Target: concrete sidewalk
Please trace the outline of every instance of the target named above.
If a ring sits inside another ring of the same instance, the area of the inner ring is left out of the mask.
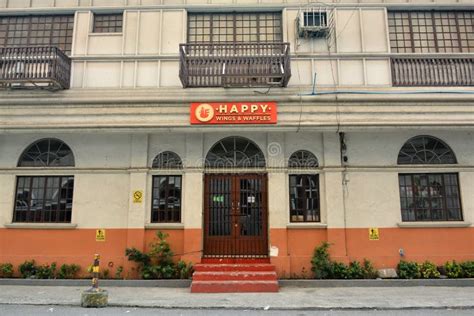
[[[443,309],[449,308],[458,309],[474,309],[474,287],[386,287],[382,288],[370,287],[324,288],[310,288],[284,287],[277,293],[190,294],[188,288],[155,288],[105,287],[109,292],[109,306],[128,306],[170,308],[199,309],[205,308],[238,309],[304,310],[315,309],[402,309],[422,308]],[[0,289],[0,304],[64,305],[80,306],[80,294],[86,287],[40,286],[16,286],[2,285]]]

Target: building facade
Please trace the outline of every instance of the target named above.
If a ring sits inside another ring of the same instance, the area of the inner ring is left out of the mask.
[[[176,258],[197,263],[204,258],[270,258],[281,278],[310,276],[310,261],[314,248],[327,240],[333,259],[344,261],[369,259],[379,268],[395,267],[400,259],[436,262],[474,259],[474,56],[474,6],[471,0],[398,1],[394,0],[327,1],[326,5],[301,1],[263,0],[0,0],[0,121],[0,262],[21,263],[29,258],[41,263],[76,263],[86,267],[97,252],[112,271],[124,265],[126,277],[135,277],[124,251],[128,246],[146,250],[158,230],[166,232]],[[97,229],[105,233],[105,240],[97,240]]]

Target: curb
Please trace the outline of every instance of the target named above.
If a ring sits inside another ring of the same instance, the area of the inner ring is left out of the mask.
[[[319,288],[340,287],[413,287],[422,286],[445,287],[474,287],[474,279],[469,279],[385,279],[363,280],[305,280],[279,280],[279,285],[283,287]]]
[[[442,287],[474,287],[474,279],[387,279],[365,280],[322,280],[308,279],[284,280],[280,279],[278,284],[282,287],[316,288],[345,287],[415,287],[419,286]],[[172,279],[170,280],[100,280],[99,285],[105,287],[139,287],[188,288],[191,284],[191,280]],[[91,281],[87,279],[0,279],[0,285],[27,286],[67,286],[86,287],[91,285]]]
[[[99,280],[100,287],[151,287],[174,288],[189,288],[192,280],[188,279],[180,280],[182,279],[170,280]],[[78,279],[80,280],[72,279],[0,279],[0,285],[27,286],[65,286],[86,287],[91,286],[91,280],[87,279]]]

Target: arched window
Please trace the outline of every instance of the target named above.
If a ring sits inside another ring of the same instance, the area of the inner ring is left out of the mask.
[[[448,173],[428,172],[399,173],[399,186],[402,221],[461,221],[462,219],[458,174],[453,172]],[[398,156],[398,164],[403,165],[408,165],[453,164],[457,163],[454,153],[448,145],[435,137],[423,135],[414,137],[408,140],[401,149]]]
[[[319,174],[289,174],[289,199],[290,203],[289,207],[290,213],[290,222],[320,222],[320,206],[319,183]],[[318,168],[318,161],[315,155],[309,151],[305,150],[298,150],[291,155],[288,161],[288,168],[303,169]]]
[[[404,144],[399,153],[397,163],[400,164],[456,164],[457,161],[454,153],[448,145],[439,139],[431,136],[417,136],[410,139]]]
[[[212,146],[206,157],[205,166],[211,168],[258,168],[265,167],[266,164],[264,154],[256,144],[247,138],[232,136],[233,137],[228,137],[221,140]]]
[[[18,164],[19,167],[72,167],[75,165],[74,156],[69,146],[59,139],[49,138],[37,141],[32,144],[24,151],[20,157]]]
[[[318,161],[315,155],[309,151],[305,150],[301,150],[294,152],[290,157],[288,161],[288,167],[291,168],[317,168],[318,166]]]
[[[181,200],[182,176],[178,174],[176,175],[164,174],[166,175],[154,175],[152,183],[152,198],[151,221],[153,223],[158,223],[181,222]],[[153,168],[174,170],[182,168],[182,160],[176,153],[169,151],[164,151],[156,156],[152,164]]]
[[[156,156],[153,161],[152,166],[153,168],[168,169],[181,169],[182,167],[182,163],[181,159],[176,153],[169,151],[164,151]]]
[[[36,176],[18,176],[17,178],[15,207],[13,217],[13,222],[64,223],[71,223],[74,182],[74,176],[70,175],[54,175],[50,176],[46,175]],[[40,140],[30,145],[22,154],[18,162],[18,167],[72,167],[75,165],[74,156],[69,146],[60,140],[51,138]]]

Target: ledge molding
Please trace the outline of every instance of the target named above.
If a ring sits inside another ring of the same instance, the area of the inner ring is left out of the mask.
[[[145,225],[145,230],[164,229],[179,229],[183,230],[184,228],[184,224],[182,223],[148,223],[146,224]]]
[[[321,223],[289,223],[286,225],[287,229],[327,229],[327,224]]]
[[[77,224],[59,223],[10,223],[8,224],[4,224],[5,228],[10,229],[35,229],[54,230],[77,229]]]
[[[444,221],[440,222],[401,222],[397,223],[397,226],[401,228],[459,228],[468,227],[472,226],[472,222],[462,221],[453,222],[447,221]]]

